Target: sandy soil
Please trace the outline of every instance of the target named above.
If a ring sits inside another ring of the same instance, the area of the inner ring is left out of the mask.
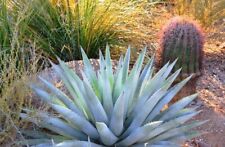
[[[214,33],[208,36],[208,42],[205,47],[205,57],[203,62],[204,66],[203,75],[198,79],[196,89],[199,94],[199,99],[192,105],[199,105],[202,112],[194,119],[203,120],[209,120],[209,122],[197,129],[206,133],[200,137],[193,140],[192,141],[189,146],[200,147],[225,147],[225,41],[225,30],[219,30],[221,31],[217,34]]]

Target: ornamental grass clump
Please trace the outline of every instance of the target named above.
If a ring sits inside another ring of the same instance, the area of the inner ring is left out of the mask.
[[[101,2],[98,0],[83,0],[79,1],[71,0],[35,0],[31,1],[22,2],[21,5],[28,4],[32,13],[29,19],[29,27],[28,32],[31,36],[31,40],[37,42],[37,45],[43,53],[43,54],[54,62],[58,62],[57,61],[56,57],[60,57],[62,60],[67,61],[76,60],[81,58],[80,46],[82,46],[89,57],[94,58],[98,57],[98,50],[104,48],[106,42],[113,44],[119,39],[116,36],[116,31],[113,27],[116,23],[118,19],[118,14],[111,5],[111,2]]]
[[[26,85],[27,81],[30,76],[35,74],[42,66],[37,66],[37,62],[42,63],[43,58],[39,55],[36,54],[36,49],[33,43],[28,44],[26,38],[25,39],[27,24],[26,19],[28,16],[27,6],[22,9],[14,9],[15,1],[11,0],[1,0],[0,3],[0,146],[18,146],[14,139],[22,136],[19,135],[18,128],[26,125],[20,121],[20,115],[22,107],[25,106],[30,107],[30,101],[26,98],[31,94],[29,89]]]
[[[30,137],[26,141],[20,143],[41,146],[55,146],[60,147],[77,146],[89,146],[93,147],[114,146],[121,147],[128,146],[141,147],[154,145],[163,146],[177,146],[183,140],[191,138],[200,134],[191,129],[204,123],[196,121],[185,123],[194,116],[200,113],[194,108],[185,108],[191,101],[197,97],[197,94],[190,95],[177,102],[166,109],[163,109],[191,77],[188,77],[179,83],[170,88],[171,85],[181,71],[177,70],[174,74],[170,74],[175,62],[171,64],[167,63],[155,75],[153,69],[153,59],[152,57],[142,70],[142,66],[145,55],[146,49],[141,53],[132,69],[129,71],[130,49],[126,53],[125,58],[121,57],[114,72],[112,68],[112,62],[110,56],[109,48],[107,47],[104,58],[101,51],[99,57],[99,70],[94,71],[89,60],[83,50],[81,50],[83,58],[84,68],[81,72],[82,74],[82,79],[62,61],[58,58],[59,65],[52,64],[55,71],[61,78],[65,85],[68,91],[68,95],[61,91],[48,81],[41,77],[40,79],[46,88],[31,83],[31,87],[35,93],[55,111],[59,115],[54,115],[49,112],[40,112],[38,111],[33,114],[31,110],[25,109],[21,114],[21,118],[36,124],[42,128],[49,130],[44,132],[30,131],[26,135]]]

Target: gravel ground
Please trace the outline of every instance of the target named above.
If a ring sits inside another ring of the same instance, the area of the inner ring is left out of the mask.
[[[225,43],[215,43],[210,45],[206,45],[205,50],[204,66],[203,75],[199,78],[197,82],[196,89],[199,94],[199,99],[192,105],[198,105],[202,111],[195,119],[202,120],[209,120],[209,122],[202,126],[197,129],[206,133],[200,137],[195,139],[190,142],[188,146],[199,147],[225,147]]]
[[[209,106],[210,107],[212,107],[217,111],[225,113],[225,45],[223,46],[215,47],[211,46],[209,46],[205,52],[204,68],[203,75],[198,81],[197,84],[197,91],[199,92],[199,96],[201,97],[205,104]]]

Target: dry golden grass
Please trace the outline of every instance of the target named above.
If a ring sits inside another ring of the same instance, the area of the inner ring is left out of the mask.
[[[6,54],[0,54],[1,58],[0,59],[1,64],[0,81],[0,146],[4,146],[4,143],[10,143],[9,146],[16,145],[15,138],[17,133],[21,137],[19,129],[20,127],[24,127],[26,125],[20,121],[19,115],[23,107],[33,107],[31,104],[31,92],[28,86],[28,83],[31,82],[31,76],[35,74],[39,70],[41,69],[41,66],[37,66],[37,62],[40,62],[41,57],[36,55],[35,53],[31,53],[30,59],[24,59],[18,60],[20,56],[18,52],[20,48],[11,48],[10,53]]]
[[[120,40],[121,44],[117,46],[114,46],[112,50],[112,56],[114,59],[118,59],[119,55],[124,53],[126,49],[129,45],[132,47],[132,56],[134,60],[140,49],[142,49],[145,47],[149,48],[148,49],[148,55],[153,55],[155,51],[156,47],[155,45],[157,41],[157,33],[160,27],[159,22],[156,23],[156,21],[161,12],[159,11],[165,11],[165,9],[161,10],[158,10],[157,6],[145,1],[135,2],[133,2],[125,0],[126,1],[121,1],[122,4],[119,3],[118,5],[122,5],[125,7],[118,7],[117,5],[118,8],[123,9],[123,14],[122,12],[121,16],[127,15],[126,16],[121,22],[114,26],[116,30],[118,30]]]
[[[223,0],[176,0],[175,3],[176,13],[180,15],[188,15],[198,20],[206,27],[210,27],[214,23],[222,18],[224,18],[225,16],[225,1]]]

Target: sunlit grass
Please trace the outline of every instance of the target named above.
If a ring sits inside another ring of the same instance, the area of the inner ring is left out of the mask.
[[[61,1],[53,0],[35,0],[29,3],[30,9],[33,12],[30,18],[29,23],[29,32],[32,37],[35,42],[36,40],[38,46],[43,52],[45,56],[56,62],[56,57],[60,57],[62,59],[67,61],[81,58],[80,47],[82,46],[85,51],[89,57],[97,57],[98,53],[98,50],[103,48],[107,44],[105,43],[113,44],[117,42],[116,35],[116,30],[113,30],[112,26],[116,24],[117,18],[117,12],[111,7],[111,3],[107,2],[100,2],[97,0],[88,0],[80,1],[77,4],[76,1],[66,0]]]
[[[41,56],[36,54],[35,45],[28,43],[25,37],[27,24],[26,19],[27,15],[26,13],[26,9],[21,9],[21,11],[17,11],[12,8],[13,1],[2,0],[0,3],[1,10],[0,8],[0,146],[2,146],[2,143],[10,142],[10,143],[14,144],[15,135],[18,131],[18,126],[20,126],[19,118],[19,114],[21,110],[24,105],[29,105],[29,102],[24,102],[28,100],[27,98],[30,93],[26,84],[29,81],[28,76],[33,75],[38,69],[37,62],[41,61],[40,60]]]
[[[179,15],[189,15],[198,20],[205,26],[208,27],[212,26],[212,24],[221,19],[225,17],[225,1],[223,0],[191,0],[193,1],[185,0],[176,0],[175,3],[176,10]]]

